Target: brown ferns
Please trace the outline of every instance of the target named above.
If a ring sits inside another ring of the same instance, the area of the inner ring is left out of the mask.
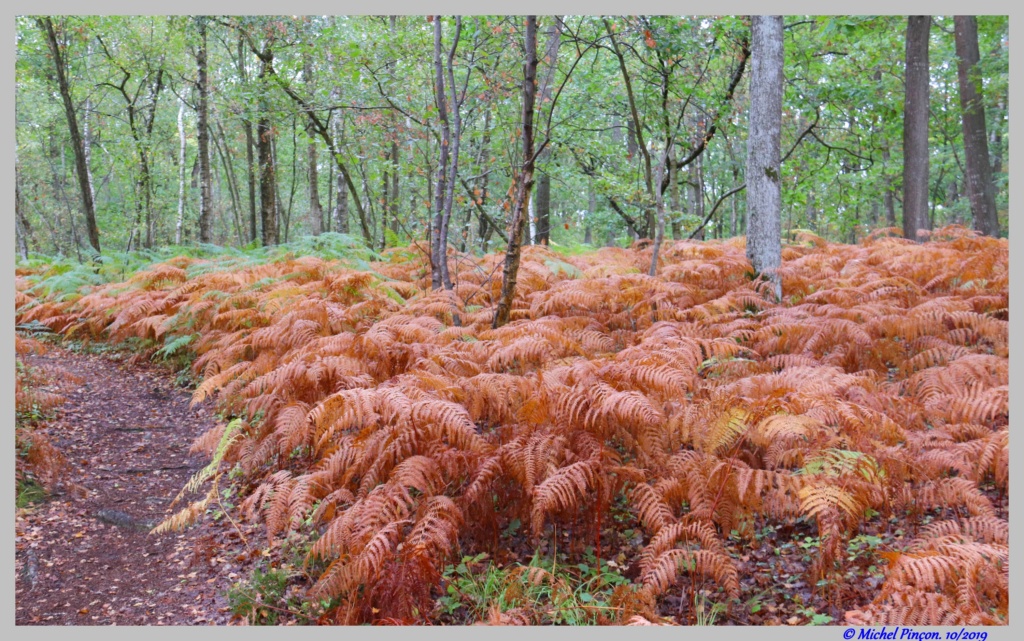
[[[740,592],[735,546],[724,535],[752,536],[756,524],[805,521],[819,530],[822,554],[810,570],[816,577],[841,578],[848,539],[873,518],[943,516],[889,565],[889,579],[874,602],[848,615],[853,623],[1005,622],[1005,513],[991,498],[1008,491],[1008,244],[951,226],[921,245],[875,233],[859,246],[835,245],[809,235],[784,248],[781,272],[785,302],[771,303],[749,279],[742,239],[666,246],[659,279],[642,275],[649,249],[603,249],[586,256],[562,257],[543,247],[526,247],[510,325],[489,329],[498,285],[492,277],[500,257],[449,256],[458,284],[452,292],[430,292],[420,254],[396,251],[364,273],[309,257],[235,269],[218,269],[215,261],[177,259],[69,302],[39,300],[19,293],[19,322],[36,319],[68,334],[160,341],[193,332],[194,372],[203,378],[194,400],[217,394],[222,411],[245,419],[224,454],[224,463],[238,466],[251,490],[244,509],[265,521],[270,537],[297,530],[319,534],[309,559],[327,563],[313,590],[316,597],[337,598],[339,618],[349,623],[384,618],[409,621],[429,610],[443,564],[455,554],[492,549],[512,521],[527,523],[535,543],[557,530],[597,545],[619,498],[646,537],[636,588],[652,601],[682,579],[711,581],[729,598]],[[629,608],[627,619],[652,621],[653,611]],[[211,452],[224,428],[197,444]],[[520,621],[520,615],[498,612],[494,621]]]

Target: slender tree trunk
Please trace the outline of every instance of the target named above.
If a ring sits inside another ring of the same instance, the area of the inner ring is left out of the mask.
[[[909,16],[906,37],[906,66],[904,115],[903,218],[904,237],[918,241],[918,229],[926,229],[928,222],[929,162],[928,139],[929,99],[929,64],[928,47],[931,16]]]
[[[643,137],[643,125],[640,119],[630,75],[627,68],[624,56],[621,52],[617,39],[609,21],[605,19],[604,24],[612,45],[613,52],[617,59],[624,82],[630,109],[632,129],[630,139],[634,141],[635,146],[630,149],[630,155],[640,151],[644,162],[644,180],[648,195],[654,198],[653,170],[650,155]],[[655,223],[655,215],[649,206],[645,206],[645,223],[643,233],[646,238],[653,238]]]
[[[704,220],[705,214],[704,191],[705,187],[704,183],[703,168],[703,154],[695,160],[693,167],[693,180],[692,184],[693,194],[693,213],[700,221]],[[705,240],[705,233],[703,227],[695,238],[696,240]]]
[[[673,240],[680,240],[682,237],[682,229],[679,214],[681,211],[681,206],[678,179],[678,168],[676,164],[675,153],[675,147],[673,146],[672,151],[668,159],[668,169],[670,177],[669,182],[669,201],[672,214],[670,222],[672,236]]]
[[[442,239],[442,275],[445,288],[449,290],[453,289],[453,284],[450,277],[448,263],[445,257],[449,232],[449,227],[454,205],[454,196],[458,175],[462,131],[461,108],[462,104],[459,98],[454,76],[454,57],[460,40],[462,29],[462,16],[456,16],[456,30],[451,48],[447,58],[447,79],[450,91],[450,100],[452,116],[452,144],[450,161],[446,183],[446,190],[444,202],[444,215],[442,221],[443,226],[441,231]],[[467,74],[472,71],[467,68]]]
[[[336,175],[336,182],[337,200],[334,212],[334,228],[338,233],[349,234],[348,197],[348,192],[344,174],[339,170]],[[334,130],[333,138],[337,147],[340,148],[344,143],[344,134],[340,126],[340,118],[331,123]],[[334,149],[330,153],[337,153]]]
[[[261,203],[262,241],[263,246],[270,246],[278,244],[276,176],[275,160],[273,152],[273,129],[270,118],[268,100],[266,94],[268,90],[266,85],[269,66],[273,58],[269,46],[265,52],[271,61],[263,60],[259,76],[260,91],[259,106],[259,117],[256,129],[256,141],[258,154],[260,199]]]
[[[196,20],[199,33],[200,42],[196,55],[196,61],[198,70],[197,87],[198,92],[197,111],[197,132],[200,175],[199,219],[199,239],[201,243],[212,243],[212,197],[208,118],[208,103],[209,97],[207,50],[207,25],[205,17],[199,16]]]
[[[956,50],[958,61],[958,74],[965,156],[967,193],[970,201],[975,229],[980,233],[991,236],[999,236],[999,225],[996,211],[994,187],[989,159],[984,102],[980,72],[977,21],[974,16],[954,16]]]
[[[82,115],[83,131],[83,147],[86,163],[89,188],[94,204],[95,202],[95,191],[91,169],[91,160],[92,138],[91,121],[92,103],[91,94],[87,96]],[[90,39],[87,47],[85,63],[85,67],[87,78],[89,73],[89,62],[92,57],[92,48],[93,40]]]
[[[314,236],[321,235],[323,227],[323,217],[322,208],[319,197],[318,158],[314,126],[309,122],[306,128],[306,132],[309,139],[308,150],[308,185],[310,229]],[[312,95],[313,77],[313,67],[308,51],[304,56],[304,78],[308,88],[306,92]]]
[[[538,173],[536,184],[537,191],[536,198],[536,230],[535,239],[536,243],[546,246],[550,244],[551,183],[549,174],[545,169]],[[557,67],[557,57],[561,33],[561,19],[555,19],[549,29],[548,42],[545,53],[546,77],[542,84],[543,90],[540,100],[542,104],[551,102],[551,80]],[[551,155],[551,147],[547,146],[538,157],[538,164],[543,167],[547,164]]]
[[[29,244],[32,234],[32,227],[26,215],[20,188],[21,176],[16,143],[15,156],[15,202],[16,224],[16,239],[18,250],[23,261],[28,259]]]
[[[217,135],[212,136],[213,145],[219,155],[228,183],[232,212],[232,219],[239,247],[244,245],[242,230],[243,225],[241,215],[240,196],[233,168],[233,162],[227,140],[219,119],[214,116],[214,121],[217,126]]]
[[[256,172],[254,158],[254,139],[252,121],[247,117],[241,117],[246,137],[247,180],[248,192],[249,224],[249,242],[257,240],[258,229],[256,207]],[[246,87],[248,83],[245,55],[244,38],[240,31],[237,46],[237,67],[241,84]]]
[[[391,191],[389,200],[390,226],[391,232],[397,237],[400,230],[399,222],[400,202],[400,173],[401,169],[399,157],[400,149],[397,139],[398,118],[396,114],[392,114],[393,137],[391,143],[390,155],[389,159],[391,168]],[[397,38],[398,34],[397,25],[397,15],[391,15],[389,19],[392,38]],[[395,84],[395,75],[396,63],[392,60],[389,64],[389,68],[392,84]]]
[[[37,18],[37,23],[42,31],[54,61],[59,90],[64,106],[76,163],[76,167],[90,246],[98,253],[100,252],[99,234],[96,220],[90,174],[82,138],[80,134],[69,85],[65,71],[66,65],[64,55],[58,42],[52,21],[49,17]]]
[[[752,21],[752,59],[750,89],[751,95],[746,176],[748,221],[746,253],[756,273],[771,280],[776,299],[781,300],[781,281],[777,271],[781,264],[781,209],[780,144],[783,82],[783,16],[753,16]]]
[[[175,244],[180,246],[184,219],[186,190],[185,187],[185,174],[187,143],[184,121],[185,105],[184,99],[179,98],[179,108],[177,121],[180,144],[179,149],[178,163],[179,167],[179,192],[176,225],[175,228]]]
[[[510,319],[521,255],[521,247],[527,206],[533,181],[534,163],[533,117],[536,89],[537,51],[536,45],[537,27],[537,16],[526,16],[525,49],[526,59],[524,67],[522,121],[523,163],[516,181],[511,221],[509,231],[509,241],[504,264],[501,292],[492,325],[493,329],[504,326]]]
[[[442,29],[441,16],[434,15],[434,45],[435,89],[441,132],[435,201],[435,213],[431,240],[432,286],[435,290],[443,287],[450,290],[453,286],[448,272],[447,257],[447,246],[448,230],[454,198],[454,177],[457,173],[458,152],[461,123],[452,68],[453,57],[461,34],[461,17],[456,17],[457,23],[453,44],[448,57],[448,73],[452,94],[452,110],[456,129],[454,139],[448,115],[448,99],[445,87],[445,74],[442,59]]]

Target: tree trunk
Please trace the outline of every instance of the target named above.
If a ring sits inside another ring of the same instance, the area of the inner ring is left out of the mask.
[[[434,56],[435,78],[435,96],[439,120],[441,124],[441,134],[435,191],[435,212],[431,232],[431,280],[433,289],[450,288],[450,283],[443,281],[447,263],[447,239],[444,233],[447,227],[444,223],[445,211],[446,182],[448,177],[448,165],[451,146],[451,134],[447,114],[447,102],[442,61],[442,19],[440,15],[434,15]]]
[[[537,24],[536,16],[526,16],[524,77],[522,88],[523,99],[522,120],[523,163],[516,181],[511,221],[509,231],[509,241],[504,263],[501,292],[492,325],[495,329],[504,326],[510,319],[521,255],[521,246],[525,220],[525,213],[533,181],[534,161],[533,117],[536,89],[537,51],[536,46]]]
[[[318,178],[318,156],[314,129],[311,122],[306,126],[306,132],[309,139],[308,150],[308,170],[309,212],[311,232],[314,236],[320,235],[323,228],[323,219],[322,208],[319,197]],[[313,68],[308,52],[304,56],[304,68],[303,73],[310,93],[312,96]]]
[[[781,300],[781,281],[777,271],[781,263],[781,210],[780,141],[783,81],[783,16],[753,16],[752,21],[752,61],[750,85],[750,109],[746,176],[748,221],[746,253],[758,275],[770,279],[776,299]]]
[[[657,227],[652,252],[651,262],[649,268],[649,275],[653,277],[657,275],[657,268],[660,251],[665,234],[666,221],[663,191],[660,188],[655,190],[656,204]],[[669,146],[665,148],[656,166],[656,174],[655,178],[657,186],[661,184],[668,162],[669,155],[671,151],[671,140]]]
[[[682,227],[679,219],[679,215],[681,211],[681,205],[678,178],[678,168],[676,164],[675,153],[675,147],[673,146],[672,151],[668,159],[669,181],[669,201],[672,214],[670,223],[672,238],[677,241],[682,239]]]
[[[180,144],[179,149],[178,163],[179,167],[179,192],[176,225],[175,228],[175,244],[180,246],[184,219],[186,190],[185,187],[185,168],[186,160],[187,142],[184,124],[185,103],[183,99],[179,98],[179,108],[177,121]]]
[[[337,200],[334,212],[334,228],[338,233],[349,234],[348,199],[348,192],[345,177],[340,168],[336,175],[336,182]],[[343,133],[341,129],[340,118],[332,123],[334,130],[333,138],[338,148],[343,144]],[[332,149],[331,153],[335,153]]]
[[[259,183],[261,207],[262,237],[262,246],[269,246],[278,244],[277,217],[277,204],[275,162],[273,151],[273,130],[270,119],[266,85],[268,70],[272,60],[272,53],[268,46],[266,53],[270,60],[263,60],[259,76],[260,87],[259,114],[256,131],[259,172]]]
[[[390,231],[397,237],[400,230],[399,222],[400,200],[400,173],[401,169],[399,158],[400,149],[397,139],[397,134],[398,119],[397,114],[392,114],[392,121],[394,129],[389,159],[391,166],[391,190],[389,202]],[[391,15],[389,19],[392,38],[397,38],[397,16]],[[394,85],[396,65],[394,59],[388,64],[392,82]]]
[[[542,170],[537,177],[536,212],[536,226],[535,243],[546,246],[550,244],[551,183],[548,171]],[[545,62],[547,67],[545,80],[542,84],[543,90],[540,99],[542,104],[551,102],[551,80],[557,67],[557,57],[560,40],[561,31],[559,19],[555,19],[550,27],[545,55]],[[551,147],[547,146],[538,157],[538,165],[546,166],[551,154]]]
[[[693,180],[692,184],[693,194],[693,212],[699,221],[703,221],[705,216],[704,189],[703,164],[703,154],[695,160],[693,167]],[[704,240],[706,235],[702,227],[695,239],[700,240]]]
[[[218,131],[212,136],[213,146],[219,155],[228,183],[232,212],[232,219],[239,247],[245,244],[243,239],[240,201],[241,200],[233,168],[233,162],[225,133],[219,119],[215,115],[213,119]]]
[[[22,260],[28,260],[29,243],[32,233],[32,227],[26,215],[20,188],[20,179],[21,175],[17,152],[17,145],[16,143],[15,156],[15,202],[16,224],[16,239],[18,250]]]
[[[212,243],[212,203],[208,116],[208,99],[207,30],[206,18],[201,16],[196,19],[199,32],[200,41],[196,56],[198,72],[197,85],[198,94],[197,111],[197,132],[200,175],[199,223],[199,239],[201,243]]]
[[[613,30],[610,23],[605,19],[604,24],[612,45],[614,55],[616,56],[625,85],[631,116],[630,122],[632,126],[630,133],[631,146],[630,151],[631,156],[638,150],[643,158],[644,179],[647,192],[650,197],[654,197],[653,173],[651,160],[643,136],[643,125],[640,119],[637,104],[632,85],[631,78],[628,72],[624,56],[621,51]],[[645,224],[642,232],[645,238],[654,238],[655,215],[650,206],[645,205],[644,209],[645,217]]]
[[[903,183],[903,219],[904,237],[918,241],[918,230],[926,228],[928,223],[929,161],[928,138],[929,102],[929,65],[928,48],[931,16],[909,16],[906,37],[906,63],[903,146],[904,150]]]
[[[982,84],[978,65],[979,57],[977,22],[975,16],[954,16],[955,40],[958,63],[958,74],[965,156],[967,192],[974,221],[974,227],[981,235],[998,236],[999,230],[991,168],[989,158]]]
[[[252,121],[246,117],[242,117],[246,139],[247,179],[248,192],[249,224],[250,231],[249,242],[256,241],[258,230],[256,207],[256,176],[254,158],[254,139]],[[247,73],[245,61],[244,37],[240,31],[237,46],[237,66],[241,82],[243,86],[247,85]]]
[[[37,23],[41,29],[53,57],[59,89],[64,106],[76,163],[76,167],[89,240],[90,244],[96,252],[100,252],[99,232],[97,227],[89,169],[82,138],[79,129],[65,69],[66,64],[54,28],[52,21],[49,17],[37,18]]]
[[[462,29],[462,21],[461,16],[456,16],[456,29],[452,45],[447,58],[447,76],[450,93],[453,130],[451,140],[452,144],[450,161],[446,183],[446,190],[444,202],[444,215],[442,221],[441,239],[442,257],[441,261],[443,282],[446,289],[452,290],[453,286],[448,269],[448,263],[446,257],[447,241],[449,233],[449,226],[453,211],[455,186],[458,180],[458,168],[462,131],[461,108],[453,72],[454,57],[460,40]],[[456,325],[461,322],[456,317]],[[471,72],[468,68],[467,74]]]

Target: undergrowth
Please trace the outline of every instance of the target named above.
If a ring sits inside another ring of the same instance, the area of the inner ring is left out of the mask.
[[[978,625],[1008,621],[1008,528],[1004,503],[1008,490],[1008,244],[951,226],[920,245],[878,231],[858,246],[832,244],[803,231],[783,251],[781,304],[751,280],[743,240],[674,243],[664,248],[656,277],[647,277],[651,248],[610,248],[579,254],[526,246],[510,325],[491,330],[502,257],[448,254],[454,290],[431,292],[424,246],[356,256],[340,239],[304,240],[290,249],[174,256],[103,284],[63,277],[44,264],[19,267],[16,282],[17,323],[40,323],[68,338],[95,341],[137,340],[150,357],[184,358],[197,382],[194,401],[215,397],[225,421],[194,444],[217,463],[200,479],[214,488],[164,526],[185,527],[205,512],[223,475],[230,473],[244,494],[234,516],[262,520],[271,543],[300,531],[309,534],[310,587],[303,601],[332,604],[320,620],[341,623],[422,622],[436,617],[511,623],[721,623],[737,617],[752,578],[779,585],[740,558],[772,529],[800,532],[805,580],[855,624]],[[591,549],[595,568],[618,564],[627,583],[596,586],[575,571]],[[833,616],[801,602],[801,622],[824,623]],[[553,558],[556,546],[568,562],[532,568],[527,559]],[[893,522],[908,528],[906,538],[890,537]],[[884,576],[869,594],[862,582]],[[887,536],[885,549],[864,536]]]

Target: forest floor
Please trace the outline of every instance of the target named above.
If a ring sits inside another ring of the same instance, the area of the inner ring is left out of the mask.
[[[180,534],[149,535],[148,529],[172,513],[170,504],[192,474],[207,462],[200,456],[188,454],[192,440],[215,424],[210,402],[191,409],[189,393],[176,386],[172,373],[153,366],[126,363],[126,356],[86,354],[51,346],[45,354],[25,356],[26,365],[40,370],[66,399],[55,418],[40,428],[68,462],[62,487],[44,500],[16,511],[16,624],[81,625],[225,624],[232,618],[223,588],[248,573],[241,565],[250,560],[238,531],[225,522],[209,522]]]

